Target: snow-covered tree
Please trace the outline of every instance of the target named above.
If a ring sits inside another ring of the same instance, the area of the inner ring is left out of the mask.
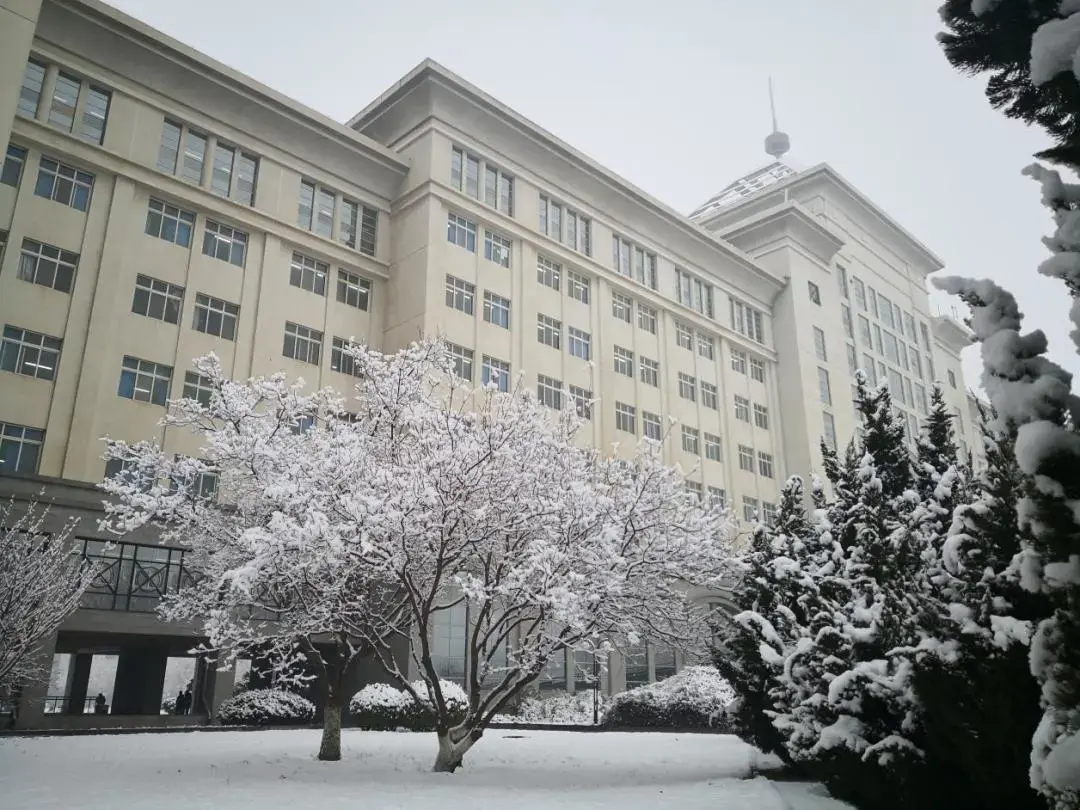
[[[816,604],[815,583],[801,567],[810,558],[816,543],[815,528],[806,514],[803,479],[793,475],[781,490],[777,519],[771,524],[760,523],[756,526],[749,549],[742,555],[738,582],[733,591],[733,600],[739,612],[718,624],[713,658],[717,668],[736,693],[737,702],[729,713],[737,734],[744,740],[764,751],[778,755],[790,762],[783,738],[771,721],[778,703],[784,697],[777,692],[778,679],[785,656],[799,638],[808,632],[807,605]]]
[[[0,695],[13,694],[26,684],[48,678],[50,672],[39,663],[41,644],[54,634],[64,620],[78,607],[80,599],[92,580],[96,569],[69,542],[76,523],[70,520],[55,532],[47,531],[48,509],[33,501],[21,506],[13,499],[0,506]]]
[[[1080,498],[1080,438],[1073,428],[1080,408],[1070,389],[1071,375],[1044,356],[1048,344],[1042,331],[1020,334],[1022,316],[1013,296],[992,282],[947,277],[934,282],[943,289],[957,295],[972,309],[971,326],[982,346],[984,388],[997,414],[996,428],[1008,434],[1015,430],[1014,455],[1025,482],[1017,510],[1024,545],[1017,562],[1021,585],[1030,592],[1046,594],[1054,612],[1039,623],[1031,643],[1030,665],[1041,688],[1043,716],[1033,740],[1031,782],[1061,810],[1080,807],[1080,520],[1076,516]],[[1056,236],[1046,242],[1058,253],[1048,262],[1069,281],[1070,291],[1076,291],[1072,269],[1079,213],[1061,211]],[[1046,201],[1076,195],[1077,189],[1065,187],[1055,173],[1035,172],[1043,181]],[[1073,318],[1080,321],[1080,312],[1074,304]]]
[[[543,407],[529,390],[519,387],[505,394],[490,388],[472,392],[438,362],[426,369],[400,370],[396,358],[361,349],[354,352],[360,400],[384,402],[398,417],[397,429],[386,433],[374,465],[387,473],[374,488],[384,519],[365,536],[363,559],[400,597],[394,608],[377,618],[410,642],[411,660],[428,692],[423,697],[435,710],[438,747],[435,770],[454,771],[494,717],[538,677],[550,659],[576,650],[644,640],[684,649],[705,641],[707,615],[687,597],[718,584],[730,561],[730,515],[686,490],[681,473],[663,464],[660,445],[645,441],[631,460],[619,459],[575,446],[580,420],[569,410],[559,413]],[[464,652],[469,707],[463,719],[448,712],[432,640],[436,625],[446,611],[464,608],[469,633]],[[416,692],[394,651],[393,635],[364,636],[400,689]],[[405,399],[389,385],[415,371],[421,390]],[[356,493],[343,492],[340,510],[349,514]]]
[[[372,600],[381,598],[354,550],[363,532],[363,521],[335,514],[334,489],[348,486],[363,491],[369,468],[362,435],[344,416],[341,399],[328,389],[305,394],[303,381],[291,382],[282,374],[242,381],[230,381],[213,355],[195,361],[211,392],[207,402],[185,399],[173,402],[164,422],[171,428],[193,432],[204,443],[198,459],[169,455],[154,443],[108,442],[106,456],[122,462],[123,471],[102,485],[114,499],[108,507],[108,527],[121,534],[148,523],[160,528],[162,540],[187,548],[195,583],[164,599],[161,610],[166,619],[202,623],[211,649],[223,666],[245,654],[268,660],[274,683],[295,685],[311,670],[322,698],[324,730],[318,758],[340,760],[340,715],[349,696],[342,694],[344,680],[363,652],[358,627],[369,620]],[[216,494],[208,484],[218,481]]]
[[[952,415],[949,410],[940,384],[935,383],[931,390],[929,410],[916,444],[916,455],[914,467],[915,487],[921,499],[925,501],[933,496],[942,476],[949,468],[957,465],[959,460]]]

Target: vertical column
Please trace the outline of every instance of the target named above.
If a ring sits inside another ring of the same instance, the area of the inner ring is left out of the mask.
[[[0,0],[0,159],[5,155],[10,137],[12,120],[15,116],[25,68],[31,49],[41,7],[41,0]]]
[[[119,656],[114,684],[112,714],[127,715],[159,715],[168,656],[166,651],[157,649],[143,649],[136,651],[122,651]]]
[[[36,662],[43,674],[42,678],[23,686],[18,695],[15,722],[16,729],[29,729],[41,727],[44,716],[45,702],[48,693],[51,670],[56,644],[56,635],[45,641],[38,649]]]
[[[65,695],[64,714],[83,714],[88,690],[93,654],[88,652],[79,652],[73,655],[69,668]]]

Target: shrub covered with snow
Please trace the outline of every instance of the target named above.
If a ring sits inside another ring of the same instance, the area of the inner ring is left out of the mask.
[[[495,722],[504,723],[524,723],[558,725],[593,725],[593,691],[585,691],[572,694],[559,692],[548,696],[526,698],[513,710],[495,717]],[[599,694],[599,714],[603,717],[609,704],[609,697]]]
[[[368,730],[395,730],[401,728],[413,731],[432,731],[435,726],[435,717],[424,682],[418,680],[411,685],[423,699],[419,704],[408,692],[383,683],[369,684],[354,695],[349,704],[349,712],[352,724]],[[447,681],[439,681],[443,697],[453,717],[463,718],[468,706],[468,698],[463,689],[455,683]]]
[[[725,709],[736,696],[730,686],[713,666],[692,666],[665,680],[614,695],[601,723],[609,727],[643,728],[648,727],[693,728],[717,728],[724,724]]]
[[[218,719],[222,725],[249,725],[264,726],[304,724],[312,721],[316,711],[314,703],[299,695],[281,689],[257,689],[241,693],[224,701],[219,708]]]

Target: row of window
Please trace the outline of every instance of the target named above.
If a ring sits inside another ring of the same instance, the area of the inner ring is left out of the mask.
[[[34,194],[83,212],[88,210],[94,182],[94,175],[43,155],[39,162],[38,176],[34,188]],[[15,187],[19,186],[27,157],[27,150],[14,144],[9,144],[0,176],[0,183]]]
[[[65,70],[59,70],[56,75],[51,98],[45,98],[44,93],[48,67],[45,63],[31,58],[25,67],[17,107],[17,114],[33,119],[43,115],[50,126],[95,144],[103,142],[111,98],[110,91],[85,81]],[[47,113],[41,106],[48,104]]]
[[[462,148],[454,146],[451,151],[451,187],[513,217],[513,179],[502,170]],[[575,210],[541,192],[539,201],[539,231],[568,247],[587,256],[592,256],[592,221]],[[612,267],[618,274],[635,280],[651,289],[658,289],[658,261],[656,253],[616,233],[612,238]],[[711,319],[715,318],[714,287],[702,279],[676,266],[675,298],[679,303]],[[764,343],[763,313],[746,305],[732,301],[732,327],[759,343]],[[449,241],[475,252],[476,225],[462,216],[451,215]]]
[[[156,165],[159,170],[210,190],[214,194],[248,206],[254,205],[259,162],[259,158],[214,136],[207,134],[179,121],[164,118]],[[210,157],[208,171],[208,153]]]
[[[297,222],[302,228],[329,239],[334,239],[335,209],[337,213],[337,241],[366,255],[374,256],[376,251],[378,213],[376,209],[361,204],[311,181],[301,180]]]

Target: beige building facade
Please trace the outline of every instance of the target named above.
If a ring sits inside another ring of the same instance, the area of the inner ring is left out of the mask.
[[[770,515],[786,475],[820,470],[819,436],[844,443],[856,428],[847,383],[863,359],[905,394],[900,407],[915,430],[931,379],[948,379],[949,402],[969,414],[958,354],[968,337],[958,323],[929,313],[925,277],[942,262],[826,165],[775,179],[688,217],[664,205],[438,64],[426,60],[346,124],[332,121],[96,0],[0,0],[0,145],[5,155],[0,189],[0,485],[25,495],[31,482],[43,484],[85,513],[106,470],[101,438],[158,439],[168,452],[197,454],[197,439],[159,426],[167,399],[201,394],[191,360],[212,350],[237,378],[283,371],[316,385],[348,390],[351,368],[339,349],[351,339],[392,351],[426,334],[442,334],[452,345],[460,374],[476,383],[525,384],[553,408],[575,407],[590,417],[581,441],[628,454],[641,438],[668,436],[665,452],[702,496],[725,501],[744,522]],[[108,632],[144,638],[147,616],[128,628],[118,616],[180,581],[158,546],[126,541],[107,582],[58,638],[57,652],[81,656],[109,647]],[[605,688],[613,690],[668,674],[683,662],[673,651],[643,649],[632,664],[613,663]],[[78,534],[89,553],[110,555],[91,519]],[[573,660],[555,664],[549,681],[574,689]],[[447,638],[457,638],[468,619],[462,615],[446,627]],[[149,699],[127,707],[146,714]]]

